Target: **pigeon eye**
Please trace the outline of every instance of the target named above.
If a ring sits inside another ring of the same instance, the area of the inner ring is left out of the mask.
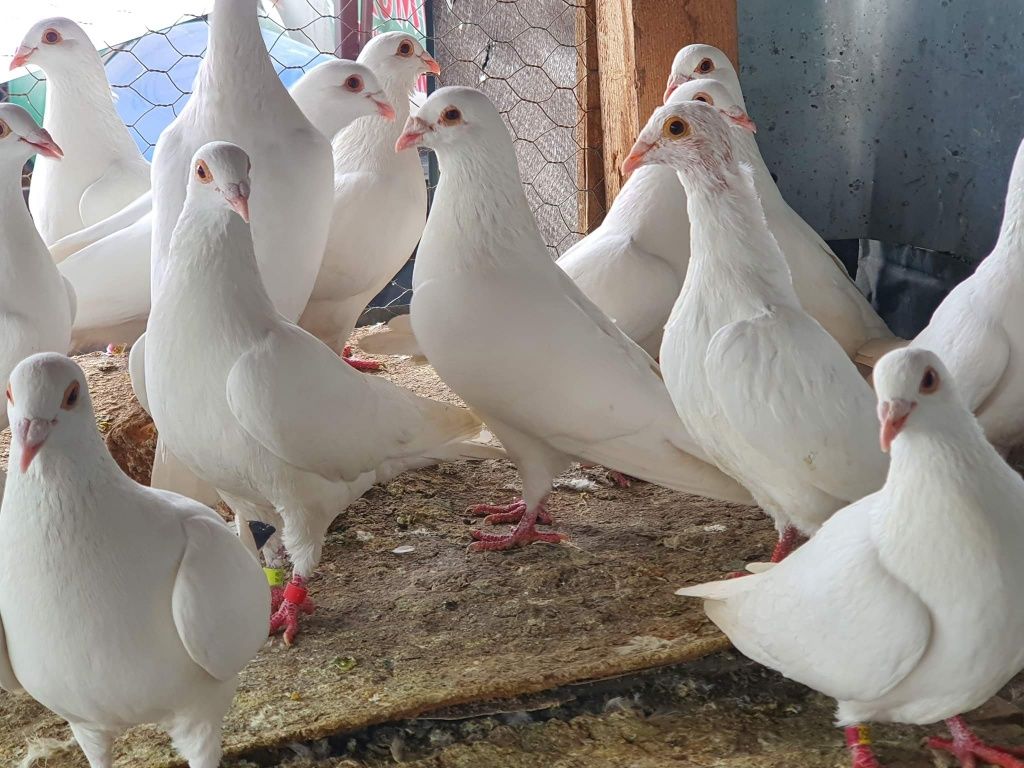
[[[10,384],[7,385],[6,392],[7,401],[13,404],[14,400],[12,390]]]
[[[70,410],[75,406],[78,401],[80,388],[79,383],[76,381],[70,384],[65,391],[61,408],[64,410]]]
[[[11,133],[11,129],[8,124],[4,121],[0,119],[0,139],[5,138]]]
[[[714,100],[707,94],[702,92],[695,95],[694,98],[695,101],[699,101],[710,105],[714,105]]]
[[[665,122],[663,126],[663,135],[667,138],[674,140],[678,140],[688,135],[690,131],[690,125],[680,117],[670,117]]]
[[[702,74],[707,74],[711,72],[715,69],[714,63],[708,58],[704,58],[699,64],[696,71],[700,72]]]
[[[404,40],[398,48],[397,53],[400,56],[404,57],[408,57],[412,56],[413,52],[413,46],[410,40]]]
[[[362,90],[363,82],[360,76],[352,75],[344,82],[347,89],[353,92],[358,92]]]
[[[59,32],[53,28],[49,28],[43,33],[42,42],[49,45],[53,45],[61,42],[63,38]]]
[[[205,161],[201,160],[197,163],[195,172],[197,177],[202,184],[210,184],[213,180],[213,176],[208,167]]]
[[[919,388],[920,394],[931,394],[938,390],[940,382],[937,372],[933,368],[928,367],[923,376]]]
[[[449,107],[443,111],[441,115],[441,122],[446,125],[454,125],[460,123],[462,119],[461,111],[457,108],[453,107]]]

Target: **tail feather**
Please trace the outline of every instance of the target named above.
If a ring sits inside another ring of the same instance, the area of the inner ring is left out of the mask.
[[[752,574],[743,577],[719,580],[677,589],[674,594],[681,596],[699,598],[710,601],[723,601],[735,596],[746,592],[756,587],[760,579],[760,574]]]
[[[420,364],[426,363],[427,359],[420,348],[413,332],[409,315],[399,315],[388,322],[382,331],[363,337],[359,342],[360,349],[369,354],[386,355],[403,355],[411,357],[416,362]]]

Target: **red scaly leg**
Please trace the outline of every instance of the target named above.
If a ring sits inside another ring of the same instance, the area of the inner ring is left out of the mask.
[[[869,727],[864,725],[858,725],[844,728],[846,743],[852,757],[852,768],[881,768],[872,751],[871,746]]]
[[[351,346],[347,345],[343,348],[342,359],[355,369],[366,372],[376,372],[384,369],[384,365],[376,361],[361,358],[353,357]]]
[[[623,488],[630,488],[633,480],[634,479],[629,476],[616,470],[608,470],[608,476],[616,487]]]
[[[472,536],[477,541],[470,546],[471,551],[496,551],[507,550],[535,542],[560,543],[566,538],[563,534],[538,532],[536,528],[543,506],[543,502],[536,507],[523,512],[517,526],[507,535],[488,534],[478,530],[472,532]]]
[[[784,530],[770,558],[770,562],[775,563],[781,562],[786,557],[800,544],[804,541],[804,538],[797,528],[791,525],[787,525]]]
[[[306,579],[300,575],[293,573],[292,579],[283,590],[283,599],[279,607],[271,617],[269,633],[274,634],[284,628],[283,638],[286,645],[292,645],[299,631],[299,613],[312,614],[315,610],[315,604],[307,597]]]
[[[504,505],[491,505],[485,504],[473,505],[467,509],[467,513],[473,516],[484,517],[484,524],[519,523],[526,511],[526,505],[524,500],[520,498]],[[549,513],[542,506],[538,514],[537,522],[544,525],[551,525],[553,521]]]
[[[1015,758],[1024,756],[1024,748],[987,745],[975,734],[969,728],[962,717],[958,716],[945,720],[953,739],[944,739],[933,737],[928,740],[927,746],[932,749],[948,752],[955,757],[963,768],[976,768],[979,761],[1001,768],[1024,768],[1024,762]]]

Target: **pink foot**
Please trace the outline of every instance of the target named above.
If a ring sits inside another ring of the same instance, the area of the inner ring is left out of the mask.
[[[1024,762],[1016,758],[1024,756],[1024,748],[989,746],[973,733],[961,716],[947,719],[946,723],[952,735],[952,740],[933,737],[928,740],[927,746],[932,749],[948,752],[955,757],[963,768],[976,768],[979,761],[1002,768],[1024,768]]]
[[[852,768],[881,768],[872,751],[868,726],[859,725],[845,728],[845,735],[847,747],[849,748],[852,760]]]
[[[271,601],[271,612],[272,616],[278,611],[284,599],[284,587],[270,587]]]
[[[510,534],[504,535],[488,534],[478,530],[472,532],[472,537],[477,540],[470,546],[471,551],[500,551],[514,548],[535,542],[558,543],[564,541],[566,537],[561,534],[540,532],[535,529],[543,507],[543,502],[532,510],[524,510],[520,517],[518,524]],[[547,519],[549,524],[551,519],[548,515]]]
[[[269,634],[274,634],[284,628],[283,639],[286,645],[292,645],[299,631],[299,613],[312,614],[316,608],[313,601],[308,598],[305,586],[306,579],[294,573],[292,579],[287,586],[283,588],[283,598],[278,608],[271,617],[270,622]]]
[[[793,525],[787,525],[774,549],[769,562],[776,563],[780,562],[784,559],[805,540],[802,534]]]
[[[343,348],[342,357],[349,365],[358,370],[366,372],[374,372],[383,370],[384,366],[379,362],[366,359],[353,357],[351,347],[347,345]]]
[[[508,504],[502,505],[489,505],[485,504],[473,505],[467,509],[468,514],[478,517],[484,517],[484,524],[492,525],[497,524],[519,523],[526,512],[526,505],[523,499],[518,499]],[[544,525],[550,525],[554,522],[550,515],[542,505],[538,512],[537,522]]]
[[[616,470],[609,470],[608,475],[614,484],[616,486],[620,488],[630,488],[632,483],[633,478]]]

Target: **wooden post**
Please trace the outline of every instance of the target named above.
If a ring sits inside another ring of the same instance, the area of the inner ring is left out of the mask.
[[[596,12],[597,0],[586,0],[578,6],[576,20],[577,76],[576,97],[584,112],[576,128],[576,140],[580,149],[577,166],[578,212],[578,230],[586,235],[599,225],[607,208],[604,179],[605,174],[602,156],[602,129],[597,25]]]
[[[622,186],[621,164],[635,140],[639,130],[661,101],[666,81],[675,53],[689,43],[708,43],[720,48],[737,64],[738,60],[737,15],[737,0],[597,0],[598,48],[606,198],[609,205]]]

